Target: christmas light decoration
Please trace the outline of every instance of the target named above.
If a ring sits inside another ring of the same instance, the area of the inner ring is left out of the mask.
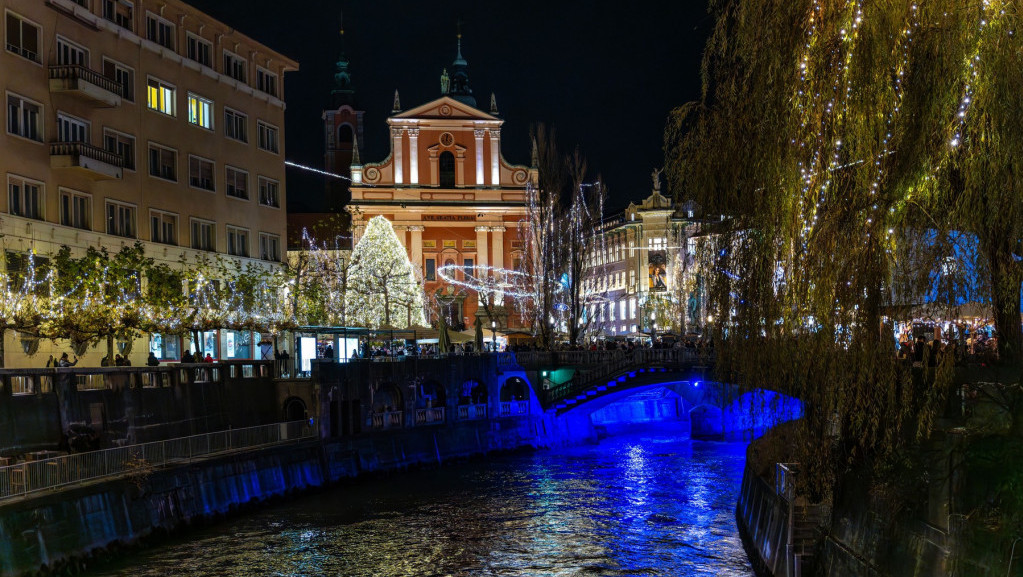
[[[348,289],[344,297],[353,324],[376,328],[381,326],[399,328],[425,324],[424,311],[424,293],[421,279],[416,273],[390,222],[382,216],[376,216],[370,220],[363,235],[353,250]]]

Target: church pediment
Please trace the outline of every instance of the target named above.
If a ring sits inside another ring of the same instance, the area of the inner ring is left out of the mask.
[[[466,119],[490,121],[500,121],[500,119],[482,111],[469,106],[450,97],[445,96],[438,99],[391,117],[393,119],[415,119],[419,118],[454,119]]]

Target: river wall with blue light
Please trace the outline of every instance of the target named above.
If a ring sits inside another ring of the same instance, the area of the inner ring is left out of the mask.
[[[213,520],[264,501],[328,486],[361,476],[399,472],[411,467],[436,466],[455,460],[513,450],[537,449],[588,442],[638,424],[671,421],[705,438],[749,438],[774,424],[798,416],[799,403],[768,392],[739,393],[725,386],[691,381],[669,381],[656,374],[568,410],[543,410],[526,372],[483,357],[459,362],[367,363],[351,367],[328,364],[319,367],[306,397],[318,418],[319,439],[213,457],[176,467],[145,471],[131,477],[95,482],[0,504],[0,574],[16,576],[74,571],[94,558],[157,536]],[[296,394],[295,390],[279,390],[273,394],[263,391],[257,396],[280,399]],[[429,420],[440,413],[441,421]]]

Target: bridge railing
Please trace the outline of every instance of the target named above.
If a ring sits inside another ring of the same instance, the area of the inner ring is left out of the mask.
[[[529,401],[503,401],[501,404],[501,417],[509,417],[529,414]]]
[[[580,361],[573,365],[576,371],[571,380],[557,385],[543,380],[543,385],[539,392],[540,401],[543,406],[548,407],[562,400],[579,394],[584,391],[600,384],[613,375],[635,368],[660,366],[665,367],[697,366],[703,363],[711,363],[714,359],[712,352],[683,348],[681,349],[636,349],[632,351],[572,351],[564,358]],[[551,369],[570,364],[561,362],[563,353],[541,353],[529,360],[538,363],[533,370]],[[524,363],[520,354],[520,364]],[[543,364],[547,360],[551,364]],[[551,355],[546,357],[540,355]]]
[[[386,429],[401,428],[403,424],[403,419],[404,411],[392,411],[388,412],[374,413],[372,416],[372,428],[377,429]]]
[[[54,392],[54,383],[64,376],[69,377],[78,391],[101,390],[122,390],[126,388],[140,388],[169,387],[181,384],[220,383],[227,381],[246,381],[254,379],[270,379],[272,375],[272,365],[270,361],[241,360],[191,364],[169,363],[154,367],[86,367],[11,369],[0,369],[0,386],[16,395],[32,395]]]
[[[316,438],[316,430],[305,420],[228,430],[174,439],[41,459],[0,467],[0,501],[32,493],[109,477],[138,475],[143,476],[153,469],[167,465],[187,463],[197,459],[237,450],[243,450]]]
[[[416,409],[415,416],[416,425],[443,424],[445,421],[445,407],[436,407],[434,408]]]
[[[458,420],[474,420],[487,418],[488,411],[486,404],[473,404],[469,405],[459,405],[457,416]]]

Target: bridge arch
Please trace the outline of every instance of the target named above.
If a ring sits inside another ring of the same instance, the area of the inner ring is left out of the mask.
[[[446,387],[436,380],[429,379],[420,384],[419,397],[425,406],[432,407],[442,407],[446,405],[447,399]]]
[[[694,407],[688,412],[690,423],[690,435],[692,438],[709,439],[715,439],[724,438],[725,434],[725,417],[723,409],[711,404],[704,403]]]
[[[284,420],[289,422],[292,421],[304,420],[308,417],[307,406],[306,402],[302,399],[295,396],[291,396],[286,399],[282,405],[282,409]]]
[[[459,393],[458,402],[459,405],[476,405],[486,403],[487,397],[487,388],[485,383],[477,379],[471,378],[462,382]]]
[[[399,386],[395,383],[391,382],[382,382],[374,386],[372,397],[372,408],[374,412],[386,412],[399,411],[404,409],[403,396]]]
[[[528,382],[523,377],[513,376],[507,379],[501,384],[499,396],[502,402],[515,401],[523,401],[530,400],[532,388]]]

